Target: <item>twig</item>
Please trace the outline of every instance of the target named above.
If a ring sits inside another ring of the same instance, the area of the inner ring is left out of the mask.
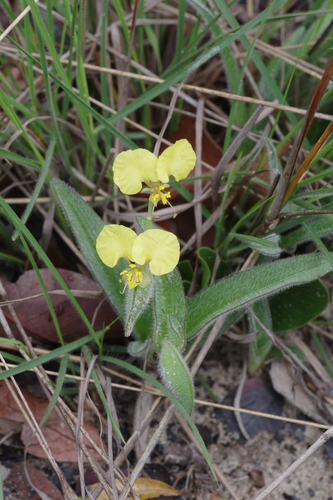
[[[316,451],[322,446],[331,438],[333,437],[333,426],[331,426],[325,433],[321,435],[319,439],[305,452],[289,467],[287,468],[285,472],[280,475],[276,480],[257,496],[254,500],[263,500],[294,472],[296,470]]]
[[[247,372],[247,363],[245,359],[244,359],[242,372],[241,377],[234,399],[234,407],[238,409],[241,405],[241,401],[244,385],[246,380]],[[250,436],[245,427],[242,420],[242,416],[241,412],[235,411],[234,414],[238,425],[241,432],[246,440],[250,440]]]
[[[215,171],[212,177],[212,195],[213,207],[216,208],[219,202],[218,190],[220,185],[221,178],[224,171],[231,159],[232,159],[243,140],[247,137],[249,132],[253,127],[257,121],[263,109],[260,105],[243,127],[226,152],[216,167]]]
[[[228,480],[219,467],[213,462],[213,467],[216,474],[219,479],[224,486],[234,499],[235,500],[240,500],[240,498],[234,490],[230,484]],[[180,413],[176,411],[176,417],[178,421],[190,439],[194,444],[200,453],[201,449],[190,427],[186,421]]]

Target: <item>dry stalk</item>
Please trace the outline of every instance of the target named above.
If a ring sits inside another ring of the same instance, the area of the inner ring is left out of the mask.
[[[258,495],[254,500],[263,500],[283,482],[296,470],[314,453],[330,439],[333,437],[333,425],[328,430],[319,437],[317,441],[304,452],[298,459],[293,462],[291,466],[286,469],[284,473],[283,473]]]
[[[46,440],[42,432],[21,391],[14,377],[11,377],[11,384],[8,379],[5,379],[5,384],[7,385],[8,389],[30,428],[32,432],[36,437],[47,458],[48,458],[58,477],[64,494],[65,500],[76,500],[77,496],[67,482],[63,473],[54,458]],[[0,312],[0,321],[5,331],[7,330],[6,326],[6,320],[1,309]],[[5,360],[0,353],[0,358],[6,370],[9,370]]]

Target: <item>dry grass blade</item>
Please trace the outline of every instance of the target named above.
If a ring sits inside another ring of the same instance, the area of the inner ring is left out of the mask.
[[[333,72],[333,56],[328,62],[324,73],[320,81],[312,99],[303,123],[301,129],[296,138],[278,185],[276,196],[269,211],[265,222],[265,226],[268,227],[275,221],[283,205],[286,196],[287,190],[294,172],[297,159],[302,143],[315,115],[318,106],[328,84]]]
[[[328,126],[322,135],[307,156],[292,179],[288,187],[283,203],[284,204],[286,203],[293,192],[296,188],[298,183],[309,167],[311,162],[315,156],[320,150],[324,145],[332,133],[333,131],[333,122],[328,125]]]
[[[24,416],[32,432],[36,437],[45,454],[48,458],[55,471],[58,476],[64,494],[65,500],[76,500],[77,496],[68,484],[63,473],[54,458],[47,442],[42,433],[38,423],[27,404],[14,378],[12,376],[11,381],[5,378],[5,382],[14,400]],[[8,327],[9,328],[6,320],[1,310],[0,311],[0,321],[4,328]],[[6,370],[8,370],[8,367],[1,353],[0,358]]]
[[[55,408],[61,419],[65,421],[74,438],[75,434],[76,436],[77,419],[61,397],[59,397]],[[105,478],[105,474],[102,468],[98,465],[80,436],[80,446],[92,468],[95,472],[100,482],[104,485],[106,490],[109,490],[109,484]],[[33,370],[38,377],[46,395],[50,401],[54,391],[54,388],[42,366],[38,366]],[[11,305],[8,305],[12,317],[25,343],[31,354],[32,358],[38,358],[32,345],[16,315],[15,311]],[[80,428],[80,432],[90,445],[100,456],[105,463],[108,463],[108,457],[96,444],[91,438],[82,425]],[[3,314],[0,308],[0,316],[1,322],[5,330],[6,334],[10,339],[14,339],[13,335]],[[18,349],[22,357],[27,361],[31,359],[21,345],[18,345]],[[1,282],[0,283],[0,292],[3,297],[7,296]],[[58,474],[58,468],[54,469]]]
[[[295,471],[307,460],[321,447],[330,439],[333,437],[333,426],[331,426],[325,433],[321,435],[319,439],[304,453],[300,457],[294,461],[290,467],[274,481],[262,492],[253,500],[263,500],[266,498],[282,483]]]
[[[259,416],[263,417],[297,424],[326,430],[330,427],[320,423],[270,414],[262,412],[221,404],[203,400],[196,398],[194,401],[196,405],[201,405],[231,411],[236,411],[241,413]],[[145,391],[151,394],[157,396],[150,410],[144,418],[140,431],[145,429],[152,419],[157,407],[163,399],[161,393],[154,388],[147,387]],[[115,464],[118,465],[122,463],[130,451],[132,450],[139,435],[137,429],[127,441],[126,444],[115,460]],[[125,390],[137,392],[141,392],[143,390],[139,387],[135,387],[117,383],[112,383],[113,387]],[[17,350],[17,346],[4,343],[0,343],[1,348]],[[67,378],[77,381],[83,381],[84,377],[68,374]],[[46,373],[51,376],[58,376],[60,373],[50,370],[46,370]],[[79,361],[77,356],[70,356],[71,361],[75,362]],[[8,368],[15,368],[17,364],[7,363]],[[124,374],[118,373],[116,375],[123,378],[127,378]],[[40,350],[40,355],[51,351]],[[141,385],[138,381],[132,380],[133,383],[137,382],[139,386]],[[331,336],[325,332],[325,333],[331,340]],[[92,378],[89,383],[95,383]],[[312,325],[313,328],[319,328],[315,325]],[[0,366],[4,367],[4,365],[0,362]],[[103,371],[108,368],[103,367]]]
[[[235,154],[237,150],[257,121],[262,111],[262,107],[260,105],[247,122],[229,147],[227,152],[223,155],[222,159],[216,167],[212,179],[212,197],[214,208],[218,205],[219,200],[218,191],[220,184],[221,179],[223,172]]]

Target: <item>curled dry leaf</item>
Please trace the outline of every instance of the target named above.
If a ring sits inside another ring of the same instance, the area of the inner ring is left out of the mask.
[[[329,421],[325,406],[321,398],[312,393],[306,385],[303,379],[301,370],[288,361],[283,359],[277,359],[272,362],[270,369],[270,376],[274,389],[299,409],[306,415],[310,417],[315,421],[325,424],[329,424]]]
[[[36,272],[32,270],[24,273],[16,283],[6,283],[5,287],[9,300],[26,299],[32,296],[42,294],[42,296],[28,300],[24,300],[12,304],[19,319],[27,334],[34,339],[39,341],[43,338],[50,342],[58,342],[58,338],[48,306],[37,277]],[[93,298],[85,297],[75,297],[90,321],[92,321],[96,311],[96,318],[94,322],[94,328],[98,330],[109,324],[117,318],[109,303],[104,297],[98,284],[92,280],[78,273],[63,269],[58,269],[59,273],[71,290],[78,290],[82,292],[91,292]],[[50,296],[64,340],[68,343],[87,334],[87,329],[77,312],[61,289],[60,285],[53,276],[49,269],[41,269],[40,273],[48,292],[57,291],[63,292],[58,294],[51,293]],[[4,313],[9,321],[15,338],[21,338],[7,307],[3,307]],[[112,337],[119,335],[123,330],[120,322],[116,322],[109,332]],[[5,336],[3,331],[0,325],[0,336]]]

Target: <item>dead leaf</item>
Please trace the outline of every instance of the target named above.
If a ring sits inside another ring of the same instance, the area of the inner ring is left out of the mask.
[[[328,423],[327,419],[323,410],[323,406],[321,400],[306,387],[300,369],[293,366],[289,361],[282,359],[276,359],[271,363],[270,372],[271,379],[274,389],[304,413],[316,421],[324,424]]]
[[[10,434],[8,433],[13,433],[15,434],[21,431],[22,427],[21,423],[16,421],[10,420],[11,419],[0,418],[0,434],[5,435]]]
[[[10,473],[4,481],[4,491],[9,493],[4,497],[13,500],[20,500],[24,499],[35,500],[40,500],[40,497],[30,486],[24,470],[24,463],[15,463],[10,469]],[[27,468],[30,480],[35,487],[46,494],[50,498],[53,500],[63,500],[63,496],[56,486],[45,476],[43,472],[28,464],[27,463]]]
[[[59,418],[57,416],[57,421],[54,421],[48,424],[47,421],[42,428],[42,432],[48,444],[55,459],[59,462],[72,462],[77,463],[78,459],[78,455],[76,442],[66,425],[62,422],[59,422]],[[27,452],[32,455],[41,458],[47,457],[38,442],[36,437],[31,437],[31,430],[27,424],[23,424],[21,439],[23,443],[28,445]],[[97,444],[100,447],[100,440],[99,435],[94,426],[88,422],[84,421],[84,428]],[[100,457],[88,443],[84,438],[84,442],[92,455],[98,460]],[[87,461],[86,457],[83,455],[83,462]]]
[[[59,417],[56,411],[52,410],[51,414],[42,428],[42,432],[49,446],[54,457],[57,461],[77,462],[78,458],[77,447],[75,440],[65,424],[59,421]],[[21,439],[24,444],[28,445],[27,453],[45,459],[45,455],[35,436],[31,438],[31,431],[23,416],[11,395],[4,381],[0,381],[0,418],[4,418],[18,422],[23,422],[21,435]],[[22,392],[29,406],[37,421],[41,421],[47,410],[49,402],[46,398],[34,396],[26,390],[22,389]],[[100,438],[99,434],[94,426],[88,422],[84,422],[84,427],[96,443],[100,446]],[[101,458],[84,439],[85,444],[96,459]]]
[[[240,406],[245,409],[258,411],[269,414],[282,415],[283,409],[283,400],[278,393],[274,391],[271,384],[266,380],[260,377],[251,377],[245,381],[242,394]],[[281,421],[244,413],[245,414],[241,414],[242,422],[247,432],[252,439],[258,432],[267,431],[274,433],[284,424]],[[233,411],[223,411],[223,419],[227,424],[230,430],[234,432],[240,431]],[[223,404],[233,406],[236,388],[227,395],[227,397],[223,400]]]
[[[12,304],[15,311],[27,334],[36,340],[46,339],[50,342],[58,342],[58,336],[44,295],[40,297]],[[67,297],[63,294],[51,294],[50,296],[64,340],[70,342],[87,334],[87,329],[77,312]],[[101,297],[89,298],[76,297],[78,302],[84,311],[91,322],[97,309],[96,320],[93,327],[98,330],[111,323],[117,317],[108,301]],[[31,296],[43,293],[35,271],[31,270],[24,273],[16,283],[6,283],[5,287],[9,300],[25,299]],[[92,280],[80,274],[64,269],[57,270],[70,289],[75,290],[101,292],[99,285]],[[48,291],[61,290],[60,285],[53,276],[49,269],[41,269],[40,272],[44,283]],[[14,324],[7,307],[3,307],[4,313],[11,324],[12,331],[16,338],[21,339],[20,335]],[[122,325],[118,322],[110,328],[112,336],[123,332]],[[5,335],[0,325],[0,337]]]
[[[142,478],[138,478],[134,484],[133,489],[134,493],[142,500],[147,500],[159,497],[160,496],[172,497],[173,496],[180,496],[184,495],[184,492],[177,490],[171,486],[163,482],[157,480]],[[110,500],[103,489],[103,492],[98,496],[96,500]],[[124,488],[120,481],[116,478],[116,485],[120,492]],[[97,485],[97,484],[93,484],[91,486],[92,492]],[[131,497],[129,500],[133,500]]]
[[[265,485],[264,475],[262,470],[258,469],[253,469],[253,470],[249,472],[249,475],[253,481],[254,485],[255,488],[259,489],[264,487]]]

